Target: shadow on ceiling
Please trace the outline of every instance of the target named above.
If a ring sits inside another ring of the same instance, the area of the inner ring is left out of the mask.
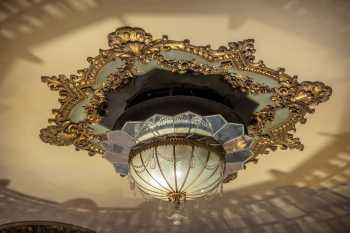
[[[274,170],[275,180],[235,191],[224,193],[222,197],[209,201],[201,201],[194,203],[189,203],[185,210],[186,216],[181,227],[173,226],[171,217],[172,212],[166,202],[156,201],[145,202],[136,209],[116,208],[102,208],[97,206],[94,201],[86,199],[75,199],[62,203],[58,203],[40,199],[22,194],[7,188],[9,180],[1,180],[0,191],[0,223],[5,223],[17,221],[39,220],[58,221],[83,226],[94,230],[99,233],[116,232],[217,232],[243,232],[250,233],[273,232],[283,233],[306,232],[332,232],[337,233],[350,231],[350,147],[348,143],[350,139],[350,132],[334,136],[334,140],[320,149],[311,159],[290,173],[284,174]],[[299,184],[290,186],[282,186],[286,182]],[[277,188],[270,188],[277,184],[282,185]]]
[[[221,199],[208,202],[201,202],[188,212],[189,219],[185,220],[183,226],[178,228],[172,225],[168,215],[168,210],[164,203],[154,202],[146,202],[135,209],[105,208],[98,207],[92,200],[76,199],[61,203],[52,202],[25,195],[7,188],[9,180],[1,180],[0,191],[0,223],[29,220],[46,220],[70,223],[88,227],[100,233],[109,232],[233,232],[276,232],[281,233],[304,232],[350,232],[350,131],[337,135],[324,135],[333,138],[329,144],[321,146],[319,151],[308,161],[288,174],[273,170],[274,179],[268,182],[227,193]],[[305,1],[291,0],[262,2],[257,0],[247,2],[225,0],[218,4],[214,1],[162,1],[158,0],[137,2],[123,0],[113,1],[34,0],[36,1],[5,0],[0,2],[0,47],[5,56],[0,57],[0,74],[3,78],[15,59],[21,58],[36,63],[44,62],[29,51],[31,47],[58,36],[67,33],[87,24],[108,18],[117,18],[124,24],[128,24],[124,17],[131,13],[175,13],[179,15],[190,13],[203,14],[218,14],[227,15],[230,19],[230,28],[236,28],[248,20],[255,19],[271,26],[289,30],[293,28],[297,34],[309,40],[316,38],[315,43],[320,43],[338,54],[348,55],[350,47],[345,45],[350,37],[350,1],[319,1],[315,0]],[[282,185],[287,182],[296,184],[288,187]],[[325,22],[324,15],[328,16],[330,20]],[[295,20],[289,21],[291,14]],[[336,33],[325,33],[329,31]]]
[[[272,27],[277,27],[282,30],[294,30],[296,35],[327,47],[332,51],[336,51],[338,56],[342,54],[347,57],[350,51],[350,47],[346,45],[350,38],[350,2],[342,0],[310,0],[306,1],[294,0],[279,0],[261,1],[257,0],[245,1],[241,0],[237,1],[225,0],[219,2],[208,0],[202,1],[198,0],[192,1],[179,0],[173,1],[152,0],[148,1],[108,0],[83,0],[79,1],[69,0],[2,0],[0,4],[0,47],[3,53],[8,55],[0,58],[0,72],[2,78],[9,69],[14,59],[19,58],[25,59],[34,63],[43,63],[42,59],[29,52],[31,47],[82,27],[109,18],[116,18],[124,25],[129,25],[125,18],[129,14],[138,14],[151,13],[155,15],[160,14],[176,14],[180,16],[185,14],[212,15],[223,15],[229,18],[229,28],[235,29],[249,20],[255,20]]]

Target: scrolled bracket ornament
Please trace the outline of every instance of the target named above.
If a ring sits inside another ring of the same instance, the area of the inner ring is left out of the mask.
[[[306,123],[306,114],[314,112],[314,107],[319,104],[328,100],[332,92],[330,87],[321,82],[298,81],[297,77],[286,74],[283,68],[273,69],[266,66],[262,60],[255,62],[254,40],[250,39],[237,42],[231,42],[226,46],[222,46],[217,49],[212,49],[209,45],[203,46],[192,45],[189,40],[177,41],[171,40],[166,36],[156,39],[149,33],[140,28],[122,27],[107,35],[109,48],[101,50],[97,56],[88,58],[89,67],[79,70],[77,75],[66,76],[62,75],[50,77],[44,76],[41,80],[48,85],[51,90],[58,91],[60,108],[52,110],[54,116],[49,121],[50,125],[40,131],[40,136],[43,141],[50,144],[63,146],[74,145],[77,150],[87,150],[91,155],[104,153],[103,141],[106,137],[106,133],[97,133],[93,128],[101,122],[101,116],[106,113],[107,100],[108,93],[119,90],[136,78],[141,71],[147,67],[151,66],[177,73],[185,73],[189,72],[207,75],[220,75],[232,89],[238,89],[261,104],[260,108],[253,114],[252,119],[248,126],[248,135],[255,139],[252,148],[255,156],[279,149],[304,149],[301,141],[294,136],[295,127],[296,123]],[[114,62],[119,64],[107,75],[102,84],[99,84],[100,76],[104,67]],[[81,111],[85,118],[77,122],[72,120],[71,113],[84,101]],[[180,54],[175,59],[172,54]],[[281,112],[287,116],[281,117]],[[264,97],[264,101],[258,102]]]

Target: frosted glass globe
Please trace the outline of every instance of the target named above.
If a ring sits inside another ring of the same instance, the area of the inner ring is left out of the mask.
[[[167,145],[160,145],[152,147],[136,154],[131,157],[129,165],[129,169],[130,175],[134,182],[137,188],[145,194],[160,199],[167,200],[171,199],[171,195],[176,194],[181,194],[183,199],[189,200],[210,195],[217,192],[220,185],[223,179],[224,165],[224,161],[221,155],[207,148],[194,145],[169,144]]]

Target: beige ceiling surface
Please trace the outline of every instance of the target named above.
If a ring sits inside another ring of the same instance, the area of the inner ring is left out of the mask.
[[[73,199],[88,199],[102,207],[136,207],[143,202],[141,197],[131,195],[127,178],[120,178],[109,163],[100,156],[90,157],[84,152],[76,152],[73,147],[57,147],[42,143],[38,136],[40,128],[45,127],[52,108],[57,107],[57,93],[50,91],[40,80],[41,75],[71,74],[87,66],[86,57],[97,55],[99,48],[107,48],[106,35],[117,27],[126,25],[142,27],[156,37],[166,34],[172,39],[180,40],[189,38],[193,44],[203,45],[210,44],[215,48],[228,42],[252,38],[256,40],[256,56],[272,68],[284,67],[290,75],[298,74],[300,80],[320,80],[331,86],[334,92],[329,102],[320,105],[314,114],[308,116],[308,124],[297,126],[297,133],[305,145],[305,151],[278,151],[262,157],[256,165],[250,165],[240,173],[238,179],[224,187],[226,192],[258,193],[275,187],[315,185],[315,177],[323,178],[322,186],[328,186],[328,177],[344,183],[349,183],[350,169],[350,130],[349,119],[350,83],[348,73],[350,65],[350,48],[348,44],[350,37],[350,3],[346,1],[317,0],[303,1],[294,0],[248,1],[157,1],[87,1],[5,1],[0,3],[0,136],[0,179],[9,180],[9,189],[31,196],[55,202],[67,202]],[[338,176],[340,170],[344,172]]]

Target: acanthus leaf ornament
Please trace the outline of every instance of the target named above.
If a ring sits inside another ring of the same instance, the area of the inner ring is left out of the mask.
[[[297,123],[306,123],[306,114],[314,112],[314,106],[328,100],[332,92],[330,87],[320,82],[298,81],[296,76],[290,76],[281,68],[276,70],[269,68],[262,61],[254,62],[254,40],[250,39],[237,42],[231,42],[217,49],[213,49],[209,46],[196,46],[191,44],[189,40],[179,41],[170,40],[166,35],[159,39],[155,39],[141,28],[123,27],[117,29],[108,35],[109,48],[100,51],[97,56],[88,58],[89,67],[81,70],[75,75],[67,77],[63,75],[42,78],[43,82],[47,83],[51,90],[58,91],[60,108],[53,110],[54,117],[49,120],[50,125],[40,131],[40,136],[43,141],[55,145],[73,145],[79,150],[87,150],[90,155],[103,154],[105,150],[104,143],[108,129],[100,131],[95,128],[101,123],[102,116],[108,112],[108,94],[122,89],[150,67],[182,74],[191,72],[207,75],[221,75],[224,81],[234,89],[238,89],[254,100],[258,101],[261,106],[254,114],[248,126],[248,135],[255,139],[251,148],[255,157],[260,154],[266,154],[277,149],[304,149],[299,139],[293,136],[293,132]],[[73,112],[85,116],[77,121],[73,121],[71,116]],[[113,67],[105,74],[107,65]],[[251,161],[257,161],[254,157]]]

